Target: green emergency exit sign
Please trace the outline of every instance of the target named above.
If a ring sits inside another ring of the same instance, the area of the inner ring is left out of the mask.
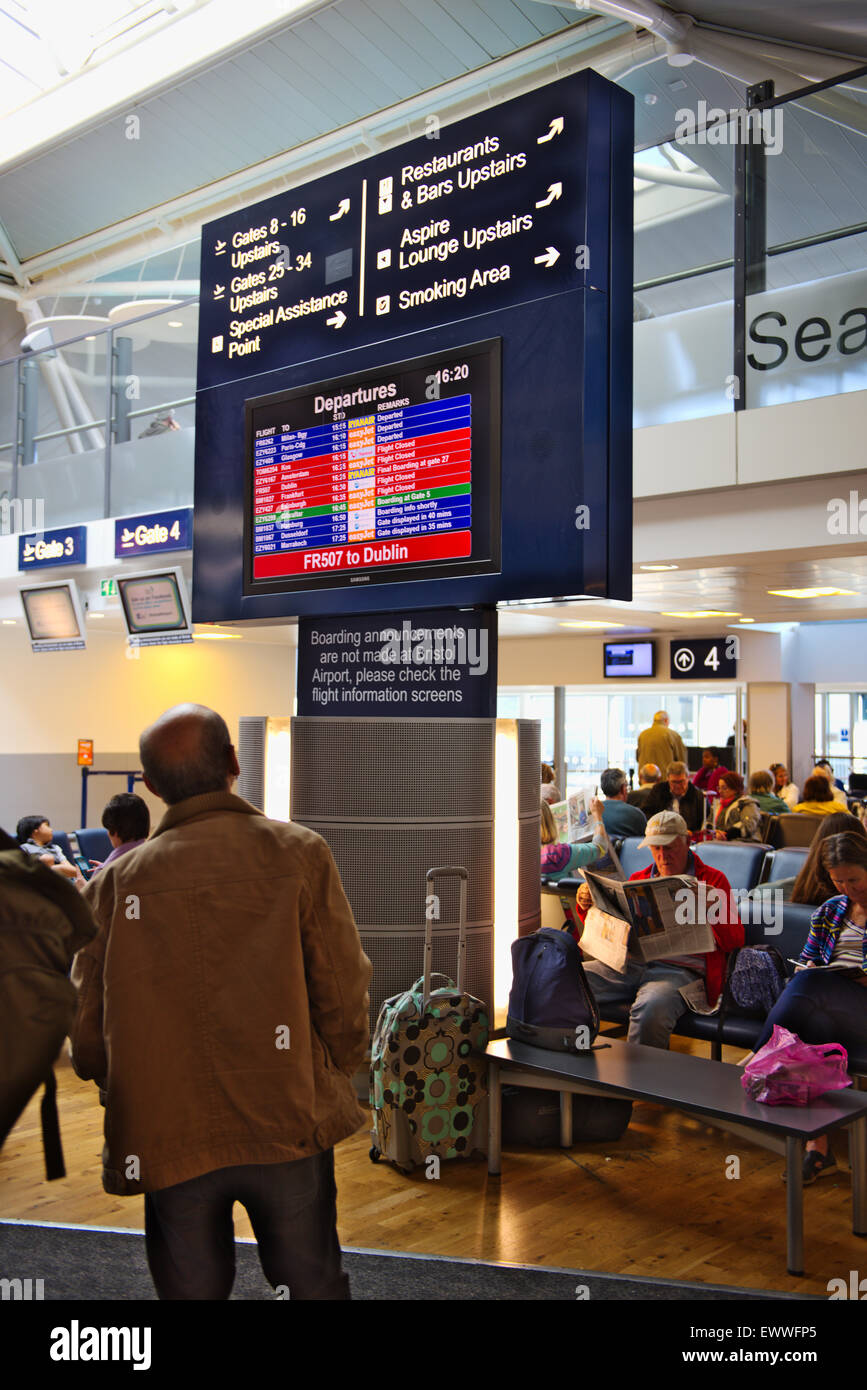
[[[102,598],[116,597],[118,592],[116,580],[112,578],[108,579],[103,579],[100,584],[100,592]]]

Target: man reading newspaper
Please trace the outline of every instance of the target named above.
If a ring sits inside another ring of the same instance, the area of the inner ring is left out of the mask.
[[[624,959],[622,971],[597,960],[585,960],[584,967],[590,986],[604,1015],[606,1005],[630,1004],[628,1041],[668,1049],[671,1031],[688,1006],[680,990],[703,982],[709,1007],[715,1006],[725,980],[728,953],[744,944],[744,932],[727,878],[703,863],[691,846],[686,822],[677,813],[662,811],[650,819],[642,845],[650,848],[654,865],[631,876],[629,884],[665,877],[688,877],[708,886],[695,894],[695,921],[689,924],[689,914],[683,911],[685,887],[674,884],[672,922],[710,929],[706,950],[643,960],[637,952]],[[593,904],[590,891],[585,885],[577,894],[578,907],[585,910]],[[648,920],[650,934],[665,929],[665,911],[653,924]],[[633,926],[631,938],[641,934]]]

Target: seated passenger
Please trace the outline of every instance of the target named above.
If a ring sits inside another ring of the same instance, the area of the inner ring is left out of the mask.
[[[774,777],[774,783],[773,790],[776,795],[786,802],[788,809],[792,811],[799,798],[798,786],[790,781],[788,770],[783,763],[771,764],[770,770]]]
[[[825,841],[833,835],[848,833],[867,839],[867,831],[859,820],[848,812],[837,811],[820,819],[803,866],[794,881],[791,893],[791,901],[814,906],[819,906],[833,896],[837,891],[829,874],[823,864],[821,856]]]
[[[714,822],[715,838],[719,840],[745,840],[761,842],[761,813],[758,805],[752,797],[744,795],[744,780],[737,772],[726,772],[719,782],[719,797]]]
[[[824,759],[817,761],[816,767],[816,771],[822,770],[826,772],[833,787],[842,792],[845,792],[844,784],[840,779],[835,776],[831,763]]]
[[[815,1045],[838,1043],[857,1056],[867,1051],[867,1013],[864,990],[867,974],[854,978],[814,967],[831,964],[848,964],[867,971],[867,838],[851,831],[826,838],[821,849],[821,864],[836,889],[836,895],[829,898],[813,913],[808,938],[798,960],[806,968],[796,973],[777,1000],[756,1043],[756,1053],[769,1040],[777,1024],[797,1034],[804,1041]],[[803,1172],[806,1185],[836,1170],[836,1162],[826,1134],[807,1142]]]
[[[644,811],[646,807],[646,803],[655,785],[659,783],[662,776],[660,768],[655,763],[646,763],[639,768],[639,787],[628,793],[627,800],[629,804],[635,806]]]
[[[696,833],[702,829],[705,813],[705,802],[703,794],[689,781],[688,770],[685,762],[677,761],[669,765],[667,780],[659,783],[653,789],[646,803],[645,812],[649,820],[663,810],[669,810],[682,817],[691,833]]]
[[[692,779],[693,784],[700,790],[706,793],[716,793],[719,782],[726,770],[720,763],[713,749],[705,748],[702,754],[702,766]]]
[[[646,816],[638,807],[628,804],[628,780],[622,769],[608,768],[601,774],[600,785],[606,799],[602,805],[602,818],[609,835],[618,838],[630,836],[644,835],[646,826]]]
[[[146,802],[139,796],[132,793],[120,793],[111,798],[104,809],[101,823],[108,833],[113,848],[104,862],[91,861],[95,873],[127,852],[137,847],[147,839],[150,828],[150,815]]]
[[[19,846],[25,853],[36,856],[44,863],[62,875],[75,881],[81,886],[85,881],[79,869],[66,858],[59,846],[53,843],[53,837],[49,821],[44,815],[29,815],[21,818],[18,822],[16,832]]]
[[[821,774],[810,776],[804,784],[804,799],[792,808],[795,813],[823,816],[833,814],[841,809],[839,803],[834,799],[830,782],[826,776]]]
[[[818,762],[810,775],[824,777],[828,782],[833,799],[844,809],[848,809],[848,800],[840,782],[835,781],[831,767],[827,762]],[[805,787],[805,800],[806,798],[806,785]]]
[[[593,841],[579,844],[566,844],[558,841],[556,823],[548,805],[544,802],[540,802],[541,826],[541,873],[554,880],[570,875],[577,869],[590,864],[599,859],[608,845],[603,825],[600,802],[594,798],[591,802],[590,811],[596,823]]]
[[[549,764],[542,762],[541,767],[541,789],[540,800],[549,804],[554,804],[563,799],[556,784],[554,770]]]
[[[786,801],[773,793],[773,779],[770,771],[760,770],[751,774],[749,784],[749,794],[759,806],[761,811],[768,814],[776,814],[787,813],[790,808]]]
[[[672,1029],[688,1008],[679,990],[703,977],[708,1001],[712,1007],[721,992],[726,976],[728,952],[744,944],[744,932],[727,878],[701,861],[699,853],[690,849],[688,826],[680,815],[665,811],[650,819],[642,845],[649,846],[654,862],[651,867],[631,875],[631,880],[682,874],[692,875],[719,892],[720,924],[710,924],[717,948],[711,953],[664,959],[647,963],[629,960],[622,974],[598,961],[585,958],[584,967],[591,989],[604,1014],[605,1006],[630,1003],[628,1041],[667,1050]],[[589,890],[583,885],[576,894],[578,907],[584,912],[590,904]]]

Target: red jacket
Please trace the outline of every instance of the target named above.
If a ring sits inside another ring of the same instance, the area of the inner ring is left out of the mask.
[[[740,921],[728,880],[722,873],[704,864],[692,851],[685,871],[724,895],[724,900],[720,908],[720,923],[710,926],[718,948],[707,955],[705,983],[708,1002],[712,1007],[721,993],[725,980],[728,953],[744,945],[745,937],[743,925]],[[655,865],[651,866],[630,876],[630,881],[649,878],[658,874]]]
[[[717,767],[708,771],[703,765],[692,779],[693,783],[698,789],[708,793],[718,794],[718,783],[728,770],[719,764]]]

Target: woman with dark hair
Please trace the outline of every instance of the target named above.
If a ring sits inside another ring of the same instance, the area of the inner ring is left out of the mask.
[[[718,802],[714,824],[716,840],[738,840],[761,841],[761,812],[757,803],[752,797],[744,795],[744,781],[738,772],[726,771],[718,783]]]
[[[791,902],[819,906],[836,893],[835,887],[821,860],[821,852],[825,841],[831,836],[850,832],[867,840],[867,832],[861,822],[854,816],[846,812],[836,811],[830,815],[822,818],[816,829],[808,854],[792,888]]]
[[[822,816],[833,814],[839,807],[839,803],[835,802],[830,784],[826,777],[818,774],[808,777],[804,785],[803,794],[803,800],[795,805],[793,809],[795,813],[801,813]]]
[[[775,1024],[785,1027],[809,1044],[837,1043],[856,1053],[867,1051],[867,999],[863,991],[867,976],[867,836],[851,830],[826,838],[821,848],[821,863],[837,892],[813,913],[808,938],[799,958],[799,969],[771,1010],[755,1048],[756,1053],[771,1038]],[[804,1183],[810,1183],[837,1168],[825,1134],[808,1143],[804,1161]]]

